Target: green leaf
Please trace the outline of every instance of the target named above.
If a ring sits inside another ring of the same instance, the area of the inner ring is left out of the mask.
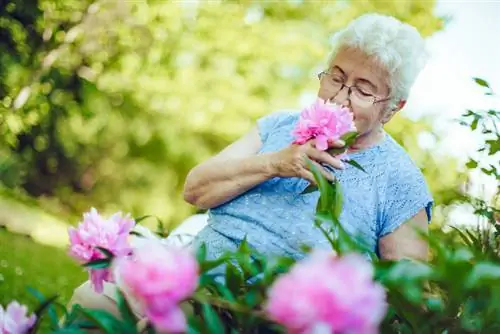
[[[144,237],[143,235],[136,231],[132,231],[128,234],[133,235],[140,237]]]
[[[99,260],[94,260],[87,263],[83,264],[84,267],[87,267],[93,269],[104,269],[110,267],[111,263],[110,259],[97,259]]]
[[[240,291],[240,288],[243,284],[243,276],[240,270],[234,266],[230,261],[226,265],[226,285],[231,292],[236,296],[238,296]]]
[[[351,159],[352,160],[346,160],[345,162],[348,164],[353,166],[366,173],[367,173],[365,169],[357,162],[356,161]]]
[[[110,313],[104,310],[80,308],[81,312],[90,320],[94,322],[98,327],[108,334],[123,333],[127,333],[121,324],[121,322]]]
[[[477,167],[478,166],[478,162],[472,159],[468,159],[470,160],[466,163],[466,167],[469,169],[473,169]]]
[[[335,200],[333,204],[334,206],[333,212],[336,220],[339,221],[340,215],[342,211],[343,205],[343,200],[342,191],[340,183],[339,183],[337,179],[334,184],[335,188]]]
[[[198,247],[196,251],[196,258],[199,264],[206,260],[207,248],[206,244],[204,243],[202,243],[201,246]]]
[[[225,330],[223,324],[218,315],[213,309],[211,305],[204,303],[202,306],[203,314],[205,321],[209,331],[209,333],[216,334],[220,334],[225,333]]]
[[[96,250],[97,249],[104,255],[105,255],[108,260],[111,260],[114,256],[114,254],[110,251],[107,249],[102,247],[96,246]]]
[[[124,323],[128,330],[127,334],[128,333],[137,333],[136,328],[137,320],[122,292],[117,288],[116,291],[117,305],[122,319]]]
[[[306,189],[300,194],[308,194],[319,190],[317,186],[312,184],[310,184],[310,185],[306,187]]]
[[[489,155],[493,155],[497,153],[500,149],[500,138],[496,138],[498,139],[486,140],[486,144],[490,145],[489,146]]]
[[[460,236],[467,246],[472,247],[473,247],[473,243],[470,239],[462,230],[455,226],[450,225]]]
[[[490,88],[488,83],[483,79],[475,77],[473,78],[475,82],[479,85],[483,87]]]
[[[59,328],[59,322],[58,318],[57,313],[54,306],[52,305],[59,295],[55,295],[47,299],[42,293],[31,287],[26,288],[30,294],[31,293],[40,303],[37,309],[34,313],[37,315],[37,318],[40,318],[41,313],[47,308],[51,324],[51,328],[55,330]],[[66,312],[64,308],[64,312]]]
[[[474,266],[469,276],[467,281],[466,286],[470,288],[483,285],[488,283],[493,284],[500,281],[500,265],[490,262],[482,262]]]
[[[139,223],[144,220],[148,218],[153,217],[152,215],[145,215],[134,219],[136,223]]]
[[[358,132],[352,131],[354,132],[349,132],[340,137],[345,142],[347,147],[353,144],[356,139],[358,135]]]
[[[479,120],[479,118],[474,118],[474,119],[471,124],[470,127],[473,131],[476,130]]]
[[[228,260],[231,256],[230,254],[226,253],[225,253],[218,258],[214,260],[206,260],[200,263],[200,272],[203,273],[215,268],[219,266]]]

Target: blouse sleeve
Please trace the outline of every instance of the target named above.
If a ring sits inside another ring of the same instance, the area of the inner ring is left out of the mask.
[[[385,202],[383,206],[383,216],[379,230],[379,238],[389,234],[416,215],[422,208],[426,210],[428,221],[430,224],[431,216],[431,209],[433,204],[433,200],[424,178],[417,166],[413,165],[403,170],[399,169],[389,178],[386,190],[386,195]]]
[[[277,111],[260,118],[257,121],[257,125],[262,143],[265,143],[270,133],[272,133],[283,121],[289,117],[290,113],[285,111]]]

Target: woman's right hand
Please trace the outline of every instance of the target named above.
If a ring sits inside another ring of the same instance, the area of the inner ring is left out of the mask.
[[[293,144],[282,150],[271,154],[271,167],[274,175],[280,177],[299,177],[305,179],[313,184],[316,184],[314,177],[308,167],[307,159],[310,159],[327,180],[334,181],[334,176],[324,168],[321,164],[326,164],[338,169],[344,169],[345,167],[343,163],[340,159],[334,157],[325,151],[321,151],[316,148],[314,140],[311,140],[302,145]],[[329,148],[339,148],[344,147],[345,143],[341,141],[329,142]]]

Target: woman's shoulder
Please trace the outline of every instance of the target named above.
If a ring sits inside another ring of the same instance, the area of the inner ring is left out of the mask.
[[[426,181],[421,169],[404,148],[392,136],[388,135],[384,148],[383,160],[386,162],[382,164],[386,170],[386,183],[388,188],[396,190],[402,187],[415,188],[421,188],[425,190],[427,187]]]
[[[257,124],[262,141],[265,142],[270,135],[293,127],[298,119],[301,112],[291,109],[280,109],[258,119]],[[285,131],[284,133],[288,134],[289,131]]]

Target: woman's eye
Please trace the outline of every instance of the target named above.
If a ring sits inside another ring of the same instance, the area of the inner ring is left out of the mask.
[[[332,82],[334,82],[336,84],[343,84],[344,81],[343,78],[339,77],[334,77],[336,76],[332,77]]]
[[[357,89],[360,94],[366,97],[371,96],[372,96],[372,94],[363,89],[358,87],[358,89]]]

